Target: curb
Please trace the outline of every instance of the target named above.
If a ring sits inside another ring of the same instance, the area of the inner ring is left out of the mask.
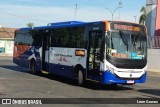
[[[148,75],[151,76],[155,76],[160,77],[160,70],[157,70],[153,69],[155,70],[148,69],[147,72]]]
[[[160,72],[160,69],[147,69],[146,71],[156,72]]]
[[[160,72],[147,72],[147,75],[150,76],[160,77]]]
[[[13,55],[11,54],[1,54],[0,52],[0,60],[12,60],[13,59]]]

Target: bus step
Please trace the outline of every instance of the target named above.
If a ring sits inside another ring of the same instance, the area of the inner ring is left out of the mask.
[[[50,73],[46,71],[42,71],[43,74],[48,74]]]

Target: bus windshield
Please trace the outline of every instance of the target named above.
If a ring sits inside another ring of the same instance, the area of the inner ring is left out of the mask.
[[[144,59],[146,57],[147,53],[147,45],[146,36],[139,34],[136,33],[136,34],[129,32],[124,32],[121,31],[117,32],[112,32],[108,35],[106,39],[107,47],[107,55],[111,56],[112,57],[117,58],[134,59]]]

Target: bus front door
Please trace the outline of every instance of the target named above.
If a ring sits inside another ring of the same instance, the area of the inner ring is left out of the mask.
[[[87,63],[88,61],[87,65],[88,69],[87,67],[87,78],[90,79],[95,79],[98,75],[99,77],[100,65],[100,59],[102,44],[102,33],[103,35],[102,31],[90,31],[89,34],[89,41],[88,54]]]
[[[48,74],[49,70],[49,32],[48,34],[47,32],[43,34],[42,48],[42,73]]]

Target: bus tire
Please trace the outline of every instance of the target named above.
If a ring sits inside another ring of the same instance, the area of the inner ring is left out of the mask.
[[[31,73],[33,74],[37,74],[36,66],[36,62],[33,60],[31,60],[30,65]]]
[[[83,72],[80,70],[78,72],[78,84],[79,86],[83,86],[85,82],[85,80]]]

